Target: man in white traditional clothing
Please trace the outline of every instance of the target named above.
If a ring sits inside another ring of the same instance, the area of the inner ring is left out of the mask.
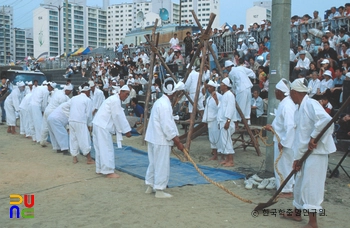
[[[325,185],[328,163],[328,155],[336,151],[336,149],[332,135],[334,129],[333,125],[328,129],[317,143],[313,142],[321,131],[329,122],[331,118],[320,104],[315,100],[306,95],[309,91],[307,82],[304,78],[300,78],[293,81],[291,85],[291,97],[294,103],[300,106],[295,113],[295,122],[296,128],[294,144],[293,143],[294,158],[293,169],[297,171],[294,188],[294,199],[293,204],[296,210],[307,210],[309,220],[306,227],[317,227],[317,220],[316,213],[324,212],[321,206],[324,198]],[[311,154],[302,164],[298,165],[298,162],[308,149],[312,150]],[[301,215],[294,212],[292,216],[286,214],[282,217],[300,221]]]
[[[34,128],[33,129],[33,133],[32,140],[35,142],[40,142],[41,138],[41,129],[43,117],[43,114],[48,104],[48,100],[49,94],[53,89],[53,87],[51,86],[47,86],[47,82],[45,81],[44,81],[42,86],[39,86],[34,89],[33,88],[30,104],[30,118]]]
[[[21,102],[19,107],[20,109],[20,134],[25,135],[26,138],[32,137],[32,135],[33,133],[31,129],[34,127],[30,127],[34,124],[30,121],[29,105],[31,98],[33,88],[33,84],[31,80],[30,82],[26,82],[26,84],[29,86],[25,88],[25,95]]]
[[[71,99],[71,103],[69,117],[70,141],[70,152],[73,157],[73,162],[74,164],[78,162],[77,156],[79,153],[79,149],[83,154],[83,155],[87,157],[87,164],[95,164],[91,157],[90,153],[91,149],[91,140],[90,133],[88,127],[92,127],[92,110],[91,99],[89,98],[90,94],[90,88],[88,83],[84,83],[81,87],[81,93]]]
[[[233,156],[234,152],[231,135],[235,132],[235,124],[233,123],[237,121],[236,109],[235,104],[236,100],[234,94],[231,92],[232,84],[229,78],[227,77],[222,80],[220,85],[220,89],[223,95],[218,105],[219,108],[217,116],[217,120],[219,125],[220,135],[219,145],[218,148],[218,152],[226,155],[226,159],[220,163],[226,167],[230,167],[234,166],[234,161]]]
[[[293,158],[294,156],[292,147],[294,142],[295,128],[294,118],[294,114],[297,108],[293,101],[289,95],[290,91],[290,86],[289,81],[285,79],[281,79],[276,85],[275,93],[276,99],[280,101],[277,109],[275,114],[275,118],[271,125],[266,125],[265,129],[271,131],[271,127],[281,139],[279,143],[276,136],[274,136],[274,163],[279,156],[281,150],[283,150],[282,154],[277,164],[277,170],[275,169],[276,184],[277,190],[280,186],[282,181],[277,171],[278,170],[284,179],[291,173],[294,159]],[[293,197],[293,190],[294,180],[292,177],[282,190],[282,194],[278,197],[285,198],[289,198]]]
[[[62,153],[65,155],[70,155],[68,151],[69,147],[69,138],[68,133],[66,128],[68,124],[69,115],[70,111],[70,104],[71,106],[70,99],[69,100],[61,104],[53,111],[49,115],[47,119],[48,128],[51,142],[52,148],[58,152],[56,153]]]
[[[217,160],[217,151],[218,145],[220,138],[220,133],[217,120],[217,116],[219,107],[218,106],[222,98],[222,95],[216,91],[219,85],[211,80],[207,83],[207,90],[210,95],[207,98],[203,117],[202,122],[207,123],[209,138],[211,148],[213,157],[209,160]]]
[[[233,68],[233,62],[229,60],[225,61],[225,67],[229,72],[229,77],[232,82],[232,90],[236,97],[237,103],[249,125],[250,125],[251,103],[251,89],[253,86],[250,79],[255,79],[256,77],[255,72],[249,69],[244,66],[244,59],[240,57],[239,62],[239,66]],[[237,117],[236,128],[238,128],[238,121],[241,121],[241,117],[237,111]]]
[[[42,147],[46,147],[46,143],[49,132],[47,121],[48,116],[61,104],[68,101],[70,99],[69,96],[73,90],[73,86],[71,84],[69,85],[65,85],[63,89],[64,90],[59,90],[55,91],[50,99],[50,101],[47,106],[44,113],[43,118],[41,132],[41,139],[40,143]],[[50,82],[48,86],[49,87],[50,86],[54,88],[56,87],[56,83],[52,82]]]
[[[96,113],[104,101],[105,99],[104,93],[100,89],[96,88],[96,86],[94,82],[93,81],[89,81],[89,85],[91,89],[90,96],[92,103],[92,116],[94,117]]]
[[[185,83],[186,91],[188,91],[190,97],[194,102],[195,94],[197,89],[197,85],[199,76],[199,72],[195,70],[195,67],[193,67],[191,72],[188,77],[188,78]],[[203,102],[204,96],[201,89],[199,93],[198,102],[197,107],[202,118],[204,111],[204,107]],[[189,102],[189,113],[192,113],[193,109],[193,105]]]
[[[122,140],[122,133],[126,134],[126,137],[131,137],[131,128],[127,120],[122,107],[121,106],[121,101],[125,100],[129,95],[130,91],[128,86],[124,85],[120,90],[119,93],[111,96],[104,101],[100,107],[99,113],[97,112],[93,121],[93,139],[95,151],[95,155],[96,171],[97,174],[104,174],[108,178],[119,178],[120,176],[114,172],[115,168],[115,159],[113,142],[112,135],[116,134],[118,148],[122,148],[121,142]]]
[[[171,77],[164,80],[163,89],[163,96],[155,102],[152,108],[150,117],[145,137],[145,139],[148,143],[148,151],[149,165],[146,173],[145,182],[148,186],[146,193],[150,194],[154,190],[156,191],[155,198],[169,198],[173,195],[164,192],[163,190],[166,189],[169,179],[170,169],[170,159],[171,147],[175,144],[179,150],[183,151],[184,147],[178,136],[179,134],[173,115],[172,105],[171,104],[175,91],[184,89],[184,84],[180,81],[177,85]]]
[[[20,110],[20,106],[19,108],[22,99],[24,95],[25,84],[22,81],[17,83],[17,85],[8,96],[5,101],[4,106],[6,114],[6,122],[8,126],[7,133],[17,134],[16,133],[16,129],[15,131],[16,123],[16,112],[18,113]]]

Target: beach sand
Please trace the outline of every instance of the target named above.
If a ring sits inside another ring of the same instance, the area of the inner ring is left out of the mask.
[[[86,159],[79,155],[79,161],[76,165],[72,163],[72,157],[58,154],[49,147],[44,148],[21,135],[6,134],[7,125],[0,125],[0,227],[131,227],[281,227],[300,227],[308,222],[308,218],[304,217],[302,222],[297,222],[281,219],[279,215],[274,215],[272,209],[281,210],[293,209],[292,199],[280,199],[277,203],[270,207],[270,211],[264,215],[260,211],[257,217],[252,217],[252,212],[256,205],[245,203],[233,197],[215,186],[210,184],[182,187],[167,189],[174,197],[170,199],[156,199],[153,194],[144,194],[145,188],[144,181],[124,173],[116,172],[122,176],[118,179],[108,179],[100,175],[95,174],[95,165],[86,165]],[[318,217],[319,227],[348,227],[348,219],[350,204],[350,180],[341,169],[339,178],[327,179],[324,206],[326,216]],[[227,168],[245,174],[253,174],[264,168],[265,147],[261,146],[263,155],[258,157],[255,151],[248,147],[246,152],[237,148],[235,156],[235,167]],[[27,194],[35,194],[34,219],[9,219],[9,194]],[[267,202],[275,191],[271,190],[245,190],[243,180],[236,180],[221,183],[226,187],[237,194],[256,203]],[[198,164],[215,167],[219,166],[217,161],[207,161],[210,157],[210,148],[207,136],[200,136],[191,143],[191,155]],[[146,151],[146,145],[142,145],[142,140],[139,136],[124,139],[123,144],[141,149]],[[331,155],[330,162],[331,169],[339,161],[343,153],[338,152]],[[346,164],[349,168],[349,158]]]

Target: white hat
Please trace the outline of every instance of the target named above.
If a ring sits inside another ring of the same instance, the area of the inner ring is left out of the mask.
[[[306,42],[311,42],[311,40],[312,39],[308,38],[307,37]]]
[[[237,42],[243,42],[243,39],[241,38],[239,38]]]
[[[331,31],[327,30],[323,33],[331,33],[329,32]]]
[[[132,77],[133,77],[133,74],[130,74],[127,76]]]
[[[350,72],[348,72],[348,74],[347,72],[345,76],[349,78],[350,78]]]
[[[232,61],[228,60],[226,60],[225,63],[225,68],[231,66],[233,66],[234,65]]]
[[[196,35],[196,33],[193,33],[193,35]]]
[[[265,21],[261,21],[260,25],[261,23],[261,25],[265,25]]]
[[[252,23],[250,24],[249,25],[249,26],[253,26],[253,23]]]
[[[172,78],[168,78],[164,80],[163,87],[163,92],[166,94],[171,95],[175,92],[177,91],[184,90],[185,88],[185,86],[183,82],[179,82],[176,84],[174,80]]]
[[[25,86],[25,83],[22,81],[20,81],[15,84],[19,87]]]
[[[228,77],[227,77],[223,79],[222,82],[224,84],[229,87],[232,87],[232,85]]]
[[[48,85],[49,85],[54,88],[56,88],[57,83],[53,82],[48,82],[47,86]]]
[[[305,50],[301,50],[299,53],[299,55],[306,55],[306,51]]]
[[[213,40],[211,39],[209,39],[209,42],[213,42]]]
[[[255,42],[255,38],[254,37],[250,37],[248,40],[248,42]]]
[[[95,85],[95,84],[91,79],[88,83],[90,87],[94,87]]]
[[[324,59],[321,63],[322,64],[329,64],[329,60],[328,59]]]
[[[48,83],[45,79],[42,83],[42,85],[47,85]]]
[[[288,96],[290,92],[290,85],[289,81],[285,80],[287,79],[282,78],[276,85],[276,89],[277,89],[283,92],[285,96]]]
[[[229,29],[229,26],[225,26],[225,29]]]
[[[130,91],[129,87],[126,85],[125,85],[119,89],[121,90],[119,91]]]
[[[73,85],[71,84],[67,85],[66,84],[63,88],[63,90],[73,90]]]
[[[332,77],[332,72],[330,70],[327,70],[322,74],[330,77]]]
[[[216,88],[219,86],[217,83],[211,80],[210,79],[208,83],[207,84],[207,85],[212,86]]]
[[[82,89],[80,86],[80,92],[90,91],[90,87],[88,86],[84,86]]]
[[[28,85],[33,85],[33,82],[31,81],[25,83]]]
[[[309,92],[308,84],[306,79],[304,78],[297,78],[299,79],[295,79],[291,85],[291,90],[294,90],[298,92],[307,92],[305,93]]]

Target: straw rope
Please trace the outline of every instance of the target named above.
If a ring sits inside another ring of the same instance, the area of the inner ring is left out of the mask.
[[[274,167],[277,173],[280,178],[280,183],[283,183],[284,179],[283,175],[280,172],[277,166],[278,163],[283,153],[283,148],[279,151],[279,155],[274,163]],[[266,129],[265,126],[264,128],[263,126],[258,135],[260,139],[261,139],[265,146],[273,146],[274,144],[275,143],[268,144],[267,141],[268,138],[262,136],[262,131]],[[275,132],[273,128],[271,128],[271,132],[272,132],[274,136],[276,136],[278,143],[280,143],[280,138],[276,132]]]
[[[207,181],[223,190],[229,194],[242,201],[248,203],[254,203],[250,200],[246,199],[239,196],[222,185],[212,180],[208,177],[199,169],[197,165],[190,156],[187,150],[188,149],[184,149],[184,151],[183,151],[186,157],[193,165],[199,174],[204,177]],[[172,151],[177,157],[176,153],[177,154],[173,148]]]

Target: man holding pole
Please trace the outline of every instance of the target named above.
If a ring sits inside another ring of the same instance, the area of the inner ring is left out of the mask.
[[[321,204],[324,198],[324,191],[328,162],[328,155],[336,151],[336,148],[332,136],[334,126],[333,125],[326,131],[317,144],[313,141],[331,119],[322,106],[317,101],[312,99],[307,96],[308,90],[308,82],[303,78],[295,80],[291,85],[291,97],[294,103],[300,106],[295,113],[295,117],[296,130],[293,150],[294,152],[294,158],[293,169],[298,171],[296,175],[294,189],[294,199],[293,203],[295,210],[292,216],[284,215],[282,217],[300,221],[302,216],[296,211],[302,209],[308,212],[309,221],[306,227],[317,227],[316,213],[322,213],[323,211]],[[313,151],[303,164],[297,165],[299,161],[308,149]]]

